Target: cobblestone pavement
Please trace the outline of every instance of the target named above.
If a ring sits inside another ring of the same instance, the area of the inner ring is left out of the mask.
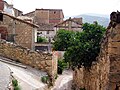
[[[11,79],[10,70],[4,63],[0,62],[0,90],[8,90],[8,87]]]

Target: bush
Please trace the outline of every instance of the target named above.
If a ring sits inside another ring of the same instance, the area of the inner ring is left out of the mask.
[[[18,85],[18,81],[15,79],[13,79],[12,82],[14,89],[15,90],[20,90],[20,87]]]
[[[13,78],[12,83],[14,87],[18,86],[18,82],[15,78],[14,80]]]
[[[47,76],[43,76],[42,78],[41,76],[41,81],[44,83],[48,83],[49,79],[49,77]]]
[[[37,42],[39,43],[43,42],[47,42],[47,39],[43,37],[39,37],[41,36],[37,37]]]
[[[17,87],[14,87],[14,90],[21,90],[19,86],[15,86]]]
[[[62,74],[62,73],[65,68],[67,68],[67,62],[66,64],[64,60],[58,60],[58,74]]]
[[[106,29],[104,29],[106,28],[102,26],[97,24],[98,23],[92,24],[86,23],[84,24],[83,25],[83,31],[81,32],[76,32],[74,36],[74,38],[75,39],[71,40],[71,46],[69,46],[66,50],[64,54],[64,60],[67,62],[69,62],[73,70],[74,70],[75,67],[80,68],[82,66],[83,66],[88,69],[91,68],[92,62],[97,61],[96,57],[99,55],[100,49],[101,44],[100,43],[104,33]]]

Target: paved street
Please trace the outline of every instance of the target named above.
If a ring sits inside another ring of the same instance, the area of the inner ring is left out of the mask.
[[[51,89],[54,90],[71,90],[72,83],[73,77],[73,75],[72,70],[64,70],[63,74],[61,76],[60,74],[55,83],[55,86]]]
[[[19,85],[21,89],[22,90],[45,90],[46,86],[46,85],[41,82],[41,78],[39,78],[43,75],[42,74],[44,75],[44,72],[39,72],[41,71],[37,72],[39,75],[40,76],[35,75],[35,69],[33,70],[28,69],[30,70],[27,69],[29,68],[25,69],[20,67],[18,67],[11,65],[7,64],[7,65],[11,70],[13,72],[12,76],[13,74],[14,78],[16,78],[18,81]],[[31,69],[33,69],[32,67]]]
[[[0,90],[8,90],[8,86],[11,79],[10,74],[10,70],[4,63],[0,62]]]
[[[1,62],[0,63],[0,90],[7,90],[9,89],[5,89],[8,87],[10,79],[10,71],[14,72],[12,74],[14,77],[15,78],[18,80],[19,85],[21,89],[22,90],[46,90],[46,86],[47,88],[46,84],[42,83],[41,81],[41,77],[46,75],[46,73],[41,71],[34,68],[32,68],[28,66],[27,67],[26,69],[21,67],[15,66],[17,65],[13,65],[3,62],[5,63]],[[71,90],[73,75],[72,70],[64,70],[63,74],[58,77],[55,83],[55,86],[50,90]]]

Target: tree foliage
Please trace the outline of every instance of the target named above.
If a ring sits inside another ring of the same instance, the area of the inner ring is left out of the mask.
[[[58,31],[54,39],[53,48],[55,50],[62,51],[66,51],[69,46],[70,48],[71,44],[71,40],[73,39],[70,39],[74,37],[74,32],[66,30],[61,29],[61,30]]]
[[[103,26],[96,24],[98,23],[93,24],[85,23],[83,26],[83,32],[79,33],[78,31],[76,34],[74,45],[69,47],[66,51],[64,57],[65,61],[71,63],[71,64],[73,68],[75,67],[79,67],[77,68],[81,67],[81,65],[85,66],[86,67],[90,67],[93,61],[96,61],[96,57],[97,57],[100,51],[100,42],[104,32],[105,32],[105,28]]]
[[[97,23],[92,24],[86,23],[84,24],[83,25],[83,31],[81,32],[74,32],[64,31],[66,30],[62,31],[60,31],[56,34],[59,35],[61,35],[61,37],[59,36],[58,38],[58,35],[56,40],[58,40],[56,46],[57,46],[56,50],[64,50],[66,51],[64,55],[64,59],[65,61],[70,63],[70,64],[74,69],[74,67],[78,67],[78,69],[82,65],[86,67],[90,67],[93,61],[96,61],[96,57],[97,57],[100,51],[100,42],[104,32],[105,32],[106,29],[102,26]],[[68,39],[65,39],[66,38]],[[56,41],[55,42],[56,44]]]

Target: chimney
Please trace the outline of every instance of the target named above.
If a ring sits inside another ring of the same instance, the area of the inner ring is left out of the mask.
[[[0,0],[0,10],[2,10],[3,12],[4,6],[4,1],[2,0]]]

